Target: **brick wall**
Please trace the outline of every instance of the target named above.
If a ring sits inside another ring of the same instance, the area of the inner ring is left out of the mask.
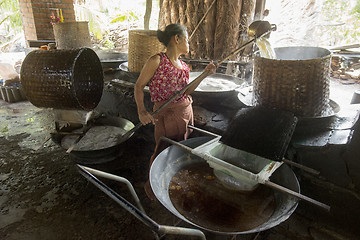
[[[64,22],[75,22],[75,13],[74,11],[73,0],[19,0],[19,4],[22,17],[23,26],[26,40],[53,40],[54,37],[50,16],[53,11],[56,17],[57,14],[56,9],[61,9],[63,14]]]

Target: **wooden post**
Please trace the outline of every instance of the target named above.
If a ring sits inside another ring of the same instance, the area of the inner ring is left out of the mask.
[[[145,30],[149,30],[149,24],[151,15],[152,7],[152,0],[146,0],[146,9],[144,19],[144,28]]]
[[[266,0],[256,0],[255,12],[254,17],[254,21],[258,20],[262,20],[264,16],[263,15],[265,8]]]

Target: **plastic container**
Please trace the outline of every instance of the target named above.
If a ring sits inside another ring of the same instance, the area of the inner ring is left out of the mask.
[[[14,96],[12,92],[12,87],[5,87],[5,89],[7,97],[7,102],[11,103],[16,102]]]
[[[3,100],[7,102],[8,100],[7,94],[4,86],[0,86],[1,94]]]
[[[14,102],[18,102],[23,100],[23,99],[20,92],[20,88],[18,87],[11,87],[10,89],[14,99]]]

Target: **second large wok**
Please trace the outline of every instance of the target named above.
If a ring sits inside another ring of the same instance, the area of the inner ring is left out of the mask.
[[[174,145],[169,147],[159,154],[152,164],[150,171],[150,183],[156,197],[169,211],[179,218],[195,226],[212,232],[224,234],[245,234],[262,231],[273,227],[284,221],[293,213],[297,206],[298,200],[295,198],[286,194],[276,191],[274,192],[276,204],[275,210],[269,220],[261,225],[252,229],[245,231],[226,232],[219,230],[209,229],[201,226],[201,222],[200,224],[190,221],[175,208],[169,196],[169,188],[170,182],[176,173],[184,167],[204,161],[203,159],[193,156],[189,158],[183,156],[189,154],[184,150]],[[292,170],[288,166],[283,165],[271,176],[271,181],[282,185],[287,188],[297,192],[300,191],[298,180]],[[194,148],[212,139],[208,137],[199,137],[186,140],[181,142],[183,144]]]

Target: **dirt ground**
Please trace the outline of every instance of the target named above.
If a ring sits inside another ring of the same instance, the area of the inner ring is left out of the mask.
[[[52,111],[47,109],[40,109],[25,101],[11,104],[0,100],[0,197],[0,239],[7,240],[25,240],[51,239],[55,240],[70,239],[155,239],[150,229],[90,183],[78,172],[76,165],[65,152],[66,151],[50,140],[37,150],[44,140],[54,128],[54,120]],[[113,161],[105,164],[97,165],[95,168],[127,178],[134,186],[145,209],[150,218],[160,224],[174,226],[179,220],[167,210],[158,202],[151,202],[146,196],[143,189],[143,185],[147,177],[148,160],[151,155],[154,145],[149,136],[140,131],[123,144],[123,154]],[[314,226],[310,219],[305,219],[296,211],[289,219],[279,226],[259,234],[255,234],[232,236],[222,236],[206,233],[208,239],[308,239],[342,239],[338,233],[327,235],[328,231]],[[127,189],[122,185],[109,180],[102,180],[125,198],[133,202]],[[162,239],[197,239],[193,237],[174,236],[167,236]],[[179,226],[188,227],[192,226],[182,222]],[[349,88],[352,92],[358,85]]]
[[[50,139],[40,150],[35,150],[53,129],[53,119],[51,111],[37,108],[28,102],[22,102],[9,104],[1,100],[0,115],[1,120],[0,179],[0,204],[1,208],[0,229],[0,239],[7,239],[148,239],[152,239],[152,234],[150,230],[116,204],[113,200],[106,196],[79,174],[74,163],[61,147],[57,146]],[[145,197],[142,186],[147,176],[139,173],[146,173],[147,160],[153,146],[145,147],[146,141],[135,137],[128,140],[124,145],[126,158],[120,158],[106,165],[98,165],[96,168],[104,170],[126,177],[133,182],[138,193],[146,209],[154,209],[151,205],[156,205],[156,212],[166,212],[156,203],[152,203]],[[126,189],[120,185],[108,182],[113,187],[122,192],[123,196],[130,199],[130,195]],[[172,215],[166,215],[172,222]],[[164,219],[153,219],[158,222]]]

